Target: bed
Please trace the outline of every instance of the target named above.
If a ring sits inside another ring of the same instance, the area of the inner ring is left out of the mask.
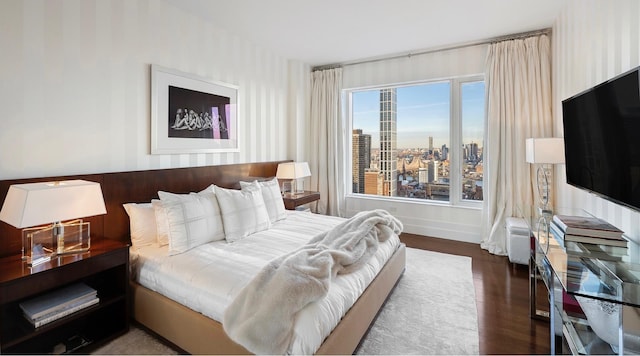
[[[230,165],[113,173],[79,176],[39,178],[40,181],[55,178],[68,179],[72,178],[93,180],[101,183],[108,213],[104,216],[92,218],[92,234],[99,237],[130,241],[129,217],[123,207],[124,203],[146,203],[158,198],[158,190],[180,194],[202,191],[212,184],[226,188],[239,189],[239,181],[250,181],[274,176],[278,161]],[[232,341],[225,332],[214,311],[197,311],[178,302],[158,292],[156,287],[144,286],[135,279],[130,283],[132,300],[132,316],[139,323],[187,352],[194,354],[248,354],[247,349]],[[362,292],[353,305],[344,307],[346,311],[326,337],[317,342],[320,346],[309,346],[318,354],[352,354],[404,270],[405,262],[405,247],[396,239],[371,263],[380,265],[376,269],[368,271],[370,277],[362,288]],[[153,265],[154,257],[167,255],[151,247],[132,248],[132,276],[143,276],[141,266]],[[289,221],[308,219],[315,214],[295,212],[287,212]],[[0,181],[0,195],[5,194],[9,185],[34,180]],[[328,221],[338,218],[315,216],[329,225]],[[261,261],[269,259],[271,255],[265,255]],[[306,353],[308,349],[292,349]],[[256,234],[253,240],[260,240]],[[15,230],[5,232],[15,234]],[[258,263],[252,269],[257,269]],[[7,228],[0,226],[0,230]]]

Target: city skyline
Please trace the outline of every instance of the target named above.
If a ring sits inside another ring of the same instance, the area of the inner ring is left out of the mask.
[[[433,147],[440,147],[444,144],[450,148],[450,83],[446,82],[440,82],[397,87],[397,149],[428,148],[429,142],[429,137],[433,137]],[[463,109],[462,113],[463,133],[463,144],[477,143],[483,147],[484,117],[484,82],[480,81],[463,83],[462,91]],[[374,90],[358,91],[352,93],[353,97],[352,118],[353,129],[361,129],[365,135],[369,133],[372,137],[371,147],[379,147],[379,117],[380,111],[379,104],[379,89]]]
[[[484,81],[456,82],[442,82],[391,88],[384,88],[352,93],[352,166],[353,188],[351,192],[386,196],[449,201],[451,192],[451,175],[461,178],[462,187],[453,189],[465,200],[479,200],[483,199],[484,91]],[[459,109],[459,121],[450,116],[453,105],[450,95],[458,99],[454,101]],[[450,149],[462,160],[452,166],[449,159]],[[462,147],[451,148],[450,136],[456,137]],[[461,128],[458,132],[449,132],[451,126]],[[451,85],[455,85],[459,91],[451,93]],[[366,159],[371,163],[367,168]]]

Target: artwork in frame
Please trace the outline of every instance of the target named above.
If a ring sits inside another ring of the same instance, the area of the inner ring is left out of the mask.
[[[208,79],[152,64],[151,69],[152,106],[151,111],[151,154],[169,154],[235,152],[239,152],[238,91],[237,86]]]

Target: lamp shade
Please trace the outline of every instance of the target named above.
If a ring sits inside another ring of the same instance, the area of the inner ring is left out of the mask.
[[[309,166],[307,162],[289,162],[287,163],[280,163],[278,166],[276,176],[279,179],[296,179],[311,176]]]
[[[99,183],[81,180],[70,180],[66,181],[33,183],[11,185],[0,212],[0,220],[5,222],[17,228],[22,228],[91,216],[105,214],[106,210],[100,185]]]
[[[564,153],[564,138],[528,138],[526,141],[526,162],[530,163],[549,164],[555,164],[564,163],[565,156]]]

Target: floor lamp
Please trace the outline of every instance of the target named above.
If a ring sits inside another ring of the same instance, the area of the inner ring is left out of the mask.
[[[550,165],[564,163],[564,142],[563,138],[528,138],[526,141],[526,162],[539,165],[537,171],[536,178],[536,182],[540,203],[539,212],[543,215],[551,215],[552,211],[549,205],[550,186],[552,182],[552,178],[551,174]]]

